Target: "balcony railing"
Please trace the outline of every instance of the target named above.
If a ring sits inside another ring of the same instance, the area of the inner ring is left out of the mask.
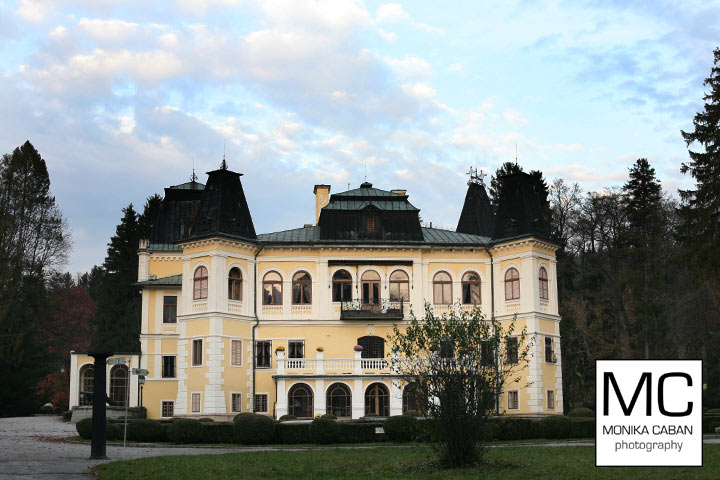
[[[284,352],[277,352],[277,373],[281,375],[288,374],[300,375],[335,374],[355,375],[378,374],[397,374],[407,371],[410,367],[426,361],[425,359],[399,358],[362,358],[359,351],[354,358],[339,358],[325,359],[322,352],[317,352],[316,358],[285,358]]]
[[[341,314],[340,318],[343,320],[402,320],[404,317],[404,304],[403,300],[395,301],[384,300],[380,302],[365,303],[360,300],[355,300],[351,301],[341,301]]]

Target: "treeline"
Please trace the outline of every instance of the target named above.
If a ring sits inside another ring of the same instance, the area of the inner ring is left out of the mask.
[[[62,213],[50,191],[50,181],[45,161],[29,141],[0,159],[0,386],[0,416],[14,416],[35,413],[42,404],[50,402],[59,410],[68,408],[70,373],[70,351],[107,350],[118,352],[139,351],[140,294],[132,284],[137,278],[137,251],[139,240],[149,235],[150,219],[154,217],[161,200],[158,195],[148,198],[142,215],[137,213],[132,204],[123,210],[123,217],[108,245],[108,253],[103,265],[93,267],[90,272],[74,276],[61,272],[71,247],[70,233]]]

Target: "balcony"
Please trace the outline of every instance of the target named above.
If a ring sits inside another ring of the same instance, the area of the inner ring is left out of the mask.
[[[384,374],[398,374],[419,362],[425,362],[425,359],[387,358],[363,358],[360,352],[355,352],[354,358],[333,358],[325,359],[322,352],[317,352],[316,358],[285,358],[284,351],[277,351],[277,374],[282,375],[355,375]]]
[[[364,303],[359,300],[355,300],[347,302],[341,302],[340,318],[343,320],[402,320],[404,317],[404,304],[403,300],[395,301],[384,300],[379,303]]]

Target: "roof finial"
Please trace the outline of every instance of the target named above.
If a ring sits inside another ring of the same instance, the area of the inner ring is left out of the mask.
[[[223,159],[221,165],[221,169],[223,170],[227,170],[227,165],[225,155],[225,147],[226,143],[224,139],[223,144]]]
[[[364,177],[364,181],[367,182],[367,165],[365,161],[364,166],[364,171],[365,169]]]
[[[469,177],[468,185],[473,184],[471,183],[482,185],[484,186],[484,178],[486,176],[481,169],[479,174],[477,168],[473,168],[471,165],[468,172]]]
[[[193,165],[191,178],[191,182],[193,183],[197,183],[198,178],[195,171],[195,157],[193,154]]]
[[[518,150],[517,142],[516,140],[516,145],[515,160],[515,164],[517,167],[518,161],[517,149]]]

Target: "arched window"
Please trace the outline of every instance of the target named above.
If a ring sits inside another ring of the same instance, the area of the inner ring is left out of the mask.
[[[352,397],[351,392],[348,386],[342,383],[333,383],[327,390],[327,395],[326,402],[327,408],[326,412],[333,415],[338,418],[351,418],[352,414]]]
[[[241,271],[238,267],[234,267],[229,271],[228,282],[228,299],[233,300],[242,301],[242,284],[243,280]]]
[[[193,300],[206,299],[208,296],[208,272],[206,267],[201,266],[195,270],[194,278]]]
[[[481,304],[481,281],[479,275],[475,272],[466,272],[462,278],[462,300],[463,304],[477,305]]]
[[[403,390],[402,397],[402,412],[405,413],[409,411],[419,411],[418,404],[418,386],[416,382],[412,382],[407,384]]]
[[[311,304],[312,290],[312,281],[310,275],[306,272],[302,271],[294,274],[292,280],[292,291],[293,293],[292,304]]]
[[[387,387],[380,383],[373,383],[366,389],[365,396],[365,414],[374,414],[385,417],[389,415],[389,395]]]
[[[313,393],[310,387],[303,383],[296,384],[291,387],[288,394],[288,411],[290,415],[294,415],[298,418],[312,418],[314,413],[313,408]]]
[[[344,302],[352,300],[352,278],[349,272],[345,270],[339,270],[332,276],[332,288],[333,302]]]
[[[514,300],[520,298],[520,283],[518,270],[514,268],[509,268],[505,274],[505,300]]]
[[[129,385],[128,382],[128,370],[126,365],[116,365],[111,369],[110,376],[110,398],[115,406],[125,406],[126,404],[129,392],[127,390]]]
[[[433,281],[434,304],[452,304],[452,281],[450,275],[446,272],[439,272],[435,274]]]
[[[409,279],[407,273],[401,270],[396,270],[391,273],[389,281],[389,297],[391,301],[409,301]]]
[[[380,277],[377,272],[370,270],[363,273],[361,281],[362,285],[362,303],[368,305],[377,305],[380,301]]]
[[[548,278],[546,269],[544,267],[540,267],[539,272],[539,291],[540,299],[544,300],[548,300],[549,296],[548,293]]]
[[[279,273],[272,271],[266,274],[263,279],[263,305],[282,305],[282,278]]]
[[[361,354],[361,358],[374,358],[372,359],[384,358],[384,339],[377,336],[365,336],[357,339],[357,344],[363,347]]]
[[[94,389],[94,366],[90,364],[84,366],[80,369],[79,380],[79,405],[82,406],[93,405],[92,396]]]

